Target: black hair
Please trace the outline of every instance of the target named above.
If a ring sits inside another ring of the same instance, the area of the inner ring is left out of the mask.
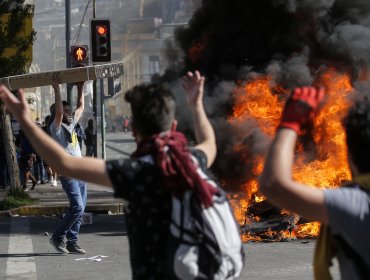
[[[170,90],[164,88],[161,84],[144,84],[136,86],[127,92],[125,96],[125,100],[130,103],[133,117],[133,125],[138,132],[143,137],[147,137],[170,129],[175,116],[175,109],[176,105],[174,96]]]
[[[369,162],[370,154],[370,103],[369,98],[366,97],[362,99],[355,102],[349,111],[343,122],[344,127],[346,132],[346,141],[349,153],[351,157],[353,162],[357,168],[360,173],[366,173],[370,172],[370,160]]]
[[[70,106],[69,102],[68,102],[64,100],[62,102],[63,107],[64,106]]]

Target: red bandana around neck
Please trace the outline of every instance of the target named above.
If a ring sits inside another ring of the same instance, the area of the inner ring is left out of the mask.
[[[213,205],[212,195],[217,193],[217,189],[211,185],[205,180],[201,178],[197,171],[197,166],[191,158],[191,155],[186,147],[187,141],[185,137],[182,133],[174,131],[169,131],[154,135],[144,140],[139,143],[136,151],[132,154],[132,158],[136,158],[151,154],[152,155],[156,166],[159,168],[165,187],[172,191],[185,191],[190,189],[194,189],[202,203],[207,208]]]

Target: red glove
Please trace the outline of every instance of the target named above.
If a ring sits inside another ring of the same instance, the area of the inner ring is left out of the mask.
[[[279,128],[289,128],[294,130],[299,134],[302,125],[312,120],[312,119],[316,112],[319,105],[324,97],[324,89],[322,88],[318,90],[312,87],[303,87],[301,88],[296,88],[286,103],[284,110],[282,114],[282,119],[280,123]]]

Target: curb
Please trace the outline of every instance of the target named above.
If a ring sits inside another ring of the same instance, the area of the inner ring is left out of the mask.
[[[69,208],[68,204],[63,205],[49,206],[32,205],[11,209],[3,211],[0,211],[0,216],[11,216],[16,214],[20,216],[54,216],[61,215],[67,212]],[[85,212],[93,213],[98,214],[106,214],[110,213],[115,214],[124,214],[124,203],[108,203],[106,204],[95,204],[97,205],[91,204],[86,206]]]

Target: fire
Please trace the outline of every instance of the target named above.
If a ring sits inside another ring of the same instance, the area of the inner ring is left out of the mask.
[[[345,142],[345,133],[340,121],[350,106],[348,95],[352,93],[352,88],[348,75],[337,73],[331,69],[324,74],[319,82],[326,87],[326,103],[314,120],[314,127],[313,136],[316,147],[316,160],[309,163],[305,162],[305,156],[302,156],[297,162],[294,169],[294,178],[299,181],[314,186],[336,187],[340,185],[345,181],[351,179],[350,171],[347,162],[347,154]]]
[[[274,88],[271,87],[271,79],[268,77],[260,77],[246,84],[241,93],[240,89],[237,89],[234,93],[235,99],[235,103],[231,120],[238,120],[247,118],[255,120],[262,131],[269,135],[273,135],[278,124],[283,107],[282,106],[283,102],[279,99],[279,95],[273,93]],[[285,93],[289,93],[286,90]]]
[[[345,134],[341,124],[341,120],[350,105],[348,97],[353,91],[348,75],[338,72],[333,69],[329,69],[317,79],[315,85],[324,86],[326,90],[325,105],[315,118],[312,135],[312,140],[315,144],[310,150],[302,144],[298,144],[297,156],[293,169],[293,177],[298,181],[316,187],[334,188],[351,179],[350,171],[347,162],[347,154],[345,142]],[[235,101],[232,115],[229,119],[230,123],[235,126],[240,122],[246,120],[255,122],[258,129],[270,138],[274,135],[278,126],[285,101],[290,92],[282,87],[274,84],[270,77],[258,77],[237,88],[233,93]],[[249,205],[266,199],[258,193],[258,177],[262,172],[264,163],[263,155],[253,159],[245,159],[254,161],[254,167],[251,172],[252,179],[245,183],[242,189],[246,197],[241,200],[232,203],[237,220],[242,224],[246,222],[246,213]],[[295,230],[279,233],[282,237],[296,237],[300,238],[317,236],[319,229],[319,223],[300,224]],[[244,241],[259,239],[246,233],[243,237]],[[277,235],[278,233],[273,232],[265,234]]]
[[[295,230],[295,235],[299,238],[315,237],[318,235],[320,228],[320,223],[316,222],[311,222],[313,223],[310,223],[298,225],[296,229]]]

